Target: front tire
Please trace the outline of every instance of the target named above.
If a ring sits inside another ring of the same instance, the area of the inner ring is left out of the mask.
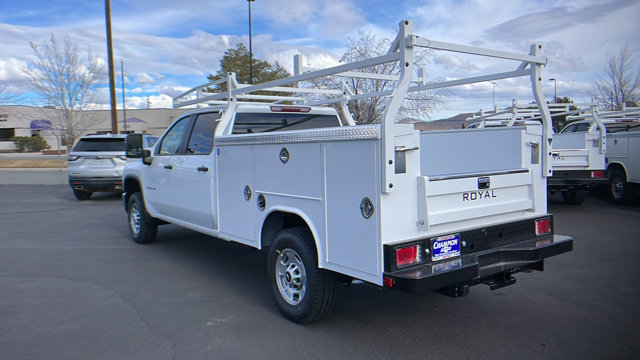
[[[585,199],[586,193],[586,191],[582,190],[570,190],[568,191],[563,191],[562,194],[563,201],[568,205],[579,205],[583,203]]]
[[[130,233],[134,241],[141,244],[154,242],[157,234],[157,222],[147,214],[141,194],[138,192],[131,195],[128,204],[128,220]]]
[[[628,204],[634,201],[634,195],[633,190],[630,185],[626,180],[626,175],[622,170],[618,169],[613,169],[609,176],[609,183],[608,185],[610,198],[611,198],[613,202],[620,204]]]
[[[320,320],[330,314],[334,307],[337,296],[338,283],[336,275],[329,271],[318,268],[317,254],[311,233],[307,228],[300,227],[281,230],[270,249],[267,264],[267,272],[271,290],[276,304],[283,315],[290,320],[297,323],[305,324]]]

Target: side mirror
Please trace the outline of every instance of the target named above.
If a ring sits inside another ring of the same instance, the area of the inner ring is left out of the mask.
[[[142,150],[142,160],[143,164],[147,165],[151,165],[153,161],[153,157],[151,155],[151,151],[147,149],[143,149],[145,150]]]
[[[126,139],[126,158],[143,158],[143,138],[141,134],[129,134]]]

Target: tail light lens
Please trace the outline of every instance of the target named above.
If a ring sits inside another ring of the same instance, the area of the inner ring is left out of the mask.
[[[417,263],[421,261],[421,246],[418,244],[410,246],[396,248],[396,267],[402,267]]]
[[[289,112],[306,113],[311,111],[311,108],[306,106],[285,106],[271,105],[270,108],[272,112]]]
[[[535,222],[535,228],[536,236],[546,235],[551,233],[551,218],[544,218],[540,219],[536,219]]]
[[[604,171],[592,171],[591,173],[591,177],[594,178],[600,178],[604,177]]]

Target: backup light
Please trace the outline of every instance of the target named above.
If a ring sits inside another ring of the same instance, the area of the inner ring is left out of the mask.
[[[401,267],[417,263],[421,261],[421,256],[420,245],[416,244],[408,247],[396,248],[396,266]]]
[[[270,108],[272,112],[295,112],[306,113],[311,111],[311,107],[301,106],[281,106],[271,105]]]
[[[535,228],[536,236],[546,235],[551,233],[551,219],[549,218],[544,218],[542,219],[536,219],[535,222]]]

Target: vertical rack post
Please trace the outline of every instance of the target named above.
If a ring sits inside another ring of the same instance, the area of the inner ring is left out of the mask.
[[[381,128],[382,142],[381,156],[382,164],[382,181],[381,185],[383,193],[388,193],[394,191],[394,187],[393,180],[395,172],[395,144],[394,127],[397,114],[403,102],[411,84],[414,66],[413,59],[413,42],[407,38],[413,34],[413,26],[411,22],[407,20],[403,20],[399,26],[399,32],[397,36],[397,50],[400,56],[398,60],[399,72],[399,80],[397,86],[394,90],[389,103],[385,111]]]

